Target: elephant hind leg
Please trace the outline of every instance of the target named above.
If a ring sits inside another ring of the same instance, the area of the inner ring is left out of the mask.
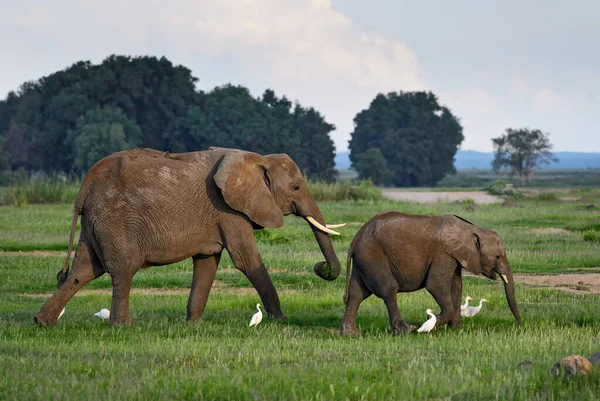
[[[352,272],[349,285],[348,294],[345,313],[341,325],[340,335],[360,336],[362,334],[356,325],[356,315],[361,302],[372,294],[367,288],[355,268]]]
[[[416,328],[416,327],[407,323],[402,319],[397,303],[396,292],[393,292],[385,297],[384,299],[388,312],[391,327],[395,334],[407,334],[413,332]]]
[[[452,297],[454,312],[450,325],[453,327],[458,328],[460,327],[460,320],[461,318],[460,309],[462,297],[462,283],[461,268],[462,267],[458,266],[452,278],[451,291],[452,289]]]
[[[59,314],[76,292],[88,282],[102,275],[105,271],[97,255],[83,236],[78,244],[73,261],[72,267],[65,280],[62,284],[46,302],[34,317],[37,324],[43,327],[56,325]]]
[[[207,301],[216,273],[217,268],[221,257],[221,253],[209,256],[194,258],[193,263],[194,265],[193,280],[187,307],[187,320],[201,320],[202,314],[206,305]]]

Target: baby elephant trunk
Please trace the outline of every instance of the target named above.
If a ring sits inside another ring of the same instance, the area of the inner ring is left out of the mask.
[[[510,268],[503,268],[495,270],[500,274],[500,276],[503,282],[507,301],[510,309],[519,325],[521,324],[521,319],[519,311],[517,305],[515,295],[515,286],[514,281],[513,274]]]

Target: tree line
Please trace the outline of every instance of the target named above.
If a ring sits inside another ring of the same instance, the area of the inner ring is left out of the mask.
[[[268,89],[258,98],[252,97],[248,89],[241,86],[227,85],[205,92],[196,89],[197,80],[186,67],[173,65],[167,58],[112,56],[97,65],[83,61],[33,82],[27,82],[0,103],[0,146],[3,150],[0,160],[4,168],[82,173],[86,171],[99,159],[116,151],[138,147],[146,147],[174,152],[186,152],[206,149],[210,146],[233,147],[264,154],[273,153],[288,153],[306,175],[312,178],[330,180],[334,175],[334,145],[328,134],[335,129],[316,109],[296,104]]]
[[[329,135],[335,128],[317,110],[293,102],[269,89],[255,99],[246,87],[227,84],[206,92],[196,89],[197,80],[185,66],[173,65],[167,58],[118,56],[113,55],[96,65],[84,60],[38,80],[24,83],[0,102],[0,170],[23,168],[28,171],[84,173],[99,159],[116,151],[140,147],[177,152],[204,150],[211,146],[237,148],[262,154],[288,153],[308,178],[328,181],[334,179],[334,145]],[[433,186],[445,176],[455,172],[454,157],[464,139],[459,119],[429,91],[401,92],[376,95],[367,109],[358,112],[354,119],[355,127],[349,142],[350,160],[361,178],[371,179],[376,185],[397,186]],[[538,130],[508,130],[505,136],[492,139],[496,153],[495,169],[508,168],[527,182],[536,167],[552,158],[548,136]]]

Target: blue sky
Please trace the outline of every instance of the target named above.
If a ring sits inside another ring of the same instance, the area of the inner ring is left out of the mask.
[[[227,83],[246,85],[256,96],[268,88],[321,111],[337,128],[332,135],[338,151],[346,151],[355,113],[367,107],[377,93],[404,90],[430,90],[461,119],[464,129],[463,149],[492,151],[491,138],[500,135],[506,127],[538,128],[550,133],[556,150],[600,152],[600,1],[515,1],[489,2],[465,0],[459,2],[378,0],[174,0],[169,2],[156,0],[52,1],[20,0],[0,4],[0,49],[3,61],[0,65],[0,96],[4,96],[23,82],[41,77],[83,59],[99,62],[110,54],[150,55],[165,56],[174,62],[189,67],[200,80],[199,87],[206,90]]]

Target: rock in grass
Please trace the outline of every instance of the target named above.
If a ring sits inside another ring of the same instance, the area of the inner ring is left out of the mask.
[[[600,369],[600,352],[596,352],[590,356],[589,360],[596,369]]]
[[[554,364],[551,369],[551,373],[556,376],[565,374],[568,376],[584,375],[588,375],[592,372],[593,366],[591,362],[586,358],[582,356],[578,355],[572,355],[562,359]]]

